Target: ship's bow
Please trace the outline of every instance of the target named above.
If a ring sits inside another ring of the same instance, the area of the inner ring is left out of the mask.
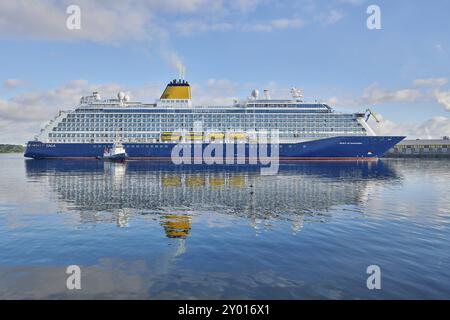
[[[376,155],[377,157],[381,157],[383,156],[391,149],[396,145],[406,138],[405,136],[375,136],[377,137],[373,137],[376,139],[376,143],[373,145],[376,145]]]

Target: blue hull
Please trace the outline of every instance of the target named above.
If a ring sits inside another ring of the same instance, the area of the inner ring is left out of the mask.
[[[399,136],[349,136],[344,137],[336,137],[298,143],[279,144],[279,160],[369,160],[379,158],[406,137]],[[98,158],[103,156],[104,147],[112,148],[112,144],[102,143],[46,143],[30,141],[27,145],[24,157],[39,159],[50,158]],[[176,144],[172,143],[123,143],[129,159],[170,160],[172,149]],[[256,155],[260,158],[272,155],[271,145],[267,146],[268,151],[260,151],[257,144],[233,144],[229,150],[224,145],[224,153],[226,158],[237,157],[245,154],[244,158],[248,159]],[[192,158],[201,153],[209,144],[194,144],[194,147],[188,152]]]

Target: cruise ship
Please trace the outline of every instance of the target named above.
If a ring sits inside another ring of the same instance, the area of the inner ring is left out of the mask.
[[[304,102],[299,90],[291,88],[292,99],[271,99],[268,91],[264,89],[264,97],[260,98],[258,90],[253,90],[249,98],[234,101],[228,106],[193,106],[191,100],[191,87],[185,79],[175,79],[168,84],[161,96],[155,103],[144,103],[131,101],[129,96],[120,91],[116,99],[101,99],[98,92],[82,97],[78,106],[73,110],[59,112],[26,147],[25,157],[38,159],[45,158],[99,158],[118,141],[123,145],[129,159],[173,160],[174,148],[182,146],[182,156],[194,159],[197,155],[196,151],[214,150],[209,155],[218,158],[223,155],[234,163],[244,163],[255,157],[269,156],[276,154],[279,160],[376,160],[405,138],[401,136],[377,136],[367,123],[370,111],[355,113],[342,113],[334,111],[328,104],[317,102]],[[212,146],[226,145],[226,148],[210,148]],[[275,140],[273,132],[277,132]],[[262,140],[263,133],[267,136]]]

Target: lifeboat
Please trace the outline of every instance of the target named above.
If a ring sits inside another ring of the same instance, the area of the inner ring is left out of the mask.
[[[228,138],[232,140],[241,140],[246,138],[246,134],[245,133],[237,132],[233,132],[228,134]]]
[[[211,140],[223,140],[225,136],[225,134],[223,133],[212,133],[208,135],[208,138]]]
[[[203,140],[203,133],[201,132],[191,132],[187,133],[185,137],[187,141],[188,140]]]
[[[182,136],[181,135],[180,133],[174,132],[165,132],[161,133],[161,141],[180,141]]]

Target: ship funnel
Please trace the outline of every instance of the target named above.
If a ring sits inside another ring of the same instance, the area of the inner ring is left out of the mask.
[[[186,100],[190,100],[191,98],[191,89],[189,83],[186,81],[181,79],[177,80],[175,79],[168,84],[160,98],[161,99],[169,99]]]
[[[270,94],[268,89],[264,89],[264,95],[266,100],[270,100],[271,99]]]

